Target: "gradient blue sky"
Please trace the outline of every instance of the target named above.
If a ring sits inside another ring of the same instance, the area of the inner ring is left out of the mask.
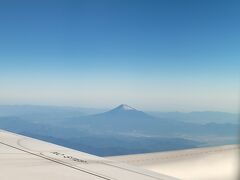
[[[240,2],[228,0],[138,0],[54,0],[28,1],[24,0],[18,1],[0,1],[0,104],[30,104],[63,105],[108,108],[123,103],[145,110],[172,111],[198,111],[207,110],[237,112],[239,99],[240,43]]]

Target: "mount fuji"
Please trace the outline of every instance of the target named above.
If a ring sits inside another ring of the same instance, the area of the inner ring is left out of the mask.
[[[185,128],[184,124],[188,124],[190,123],[178,122],[172,122],[152,116],[145,113],[136,109],[125,104],[122,104],[113,109],[103,113],[92,115],[79,117],[70,119],[64,123],[68,127],[77,127],[93,132],[99,132],[104,133],[109,132],[114,133],[129,133],[159,135],[159,134],[170,135],[175,135],[175,129],[179,129]]]
[[[63,122],[65,127],[72,127],[81,129],[86,130],[92,133],[105,134],[105,133],[118,134],[127,134],[149,136],[163,136],[172,137],[187,136],[189,135],[194,136],[210,134],[218,135],[225,134],[231,134],[237,132],[236,127],[232,125],[210,124],[205,124],[203,125],[194,123],[186,122],[175,120],[176,121],[152,116],[142,111],[136,109],[125,104],[122,104],[113,109],[103,113],[92,115],[77,117],[66,120],[68,121]]]

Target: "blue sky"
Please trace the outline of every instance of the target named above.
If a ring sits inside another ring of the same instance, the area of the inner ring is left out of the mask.
[[[208,0],[197,1],[187,0],[89,0],[68,0],[16,1],[11,0],[0,3],[0,104],[44,104],[109,108],[118,104],[125,103],[140,109],[166,111],[196,111],[206,110],[238,112],[240,54],[240,2],[236,1]]]

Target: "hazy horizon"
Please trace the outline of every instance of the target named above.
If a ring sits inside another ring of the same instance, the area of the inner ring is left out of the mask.
[[[32,107],[30,106],[37,107],[49,107],[64,108],[89,109],[96,110],[99,112],[105,112],[116,108],[121,105],[127,105],[137,110],[142,111],[148,113],[185,113],[205,112],[228,113],[234,114],[238,114],[240,113],[239,111],[235,112],[221,111],[207,110],[203,110],[185,111],[174,110],[170,111],[166,110],[165,111],[160,109],[143,109],[123,103],[122,104],[118,104],[111,106],[98,107],[90,106],[85,107],[87,106],[68,105],[64,105],[46,104],[9,104],[1,104],[0,102],[0,106],[7,106],[28,107]]]

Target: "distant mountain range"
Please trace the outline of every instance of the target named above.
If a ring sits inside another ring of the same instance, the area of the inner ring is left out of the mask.
[[[109,111],[103,113],[92,115],[77,117],[69,119],[64,121],[63,124],[68,127],[78,127],[92,132],[103,133],[112,133],[131,134],[137,136],[141,135],[144,136],[166,136],[193,135],[219,135],[223,134],[227,135],[231,134],[235,134],[238,130],[236,125],[228,124],[223,124],[209,123],[204,125],[200,124],[175,120],[164,118],[160,118],[152,116],[129,106],[123,104]]]
[[[52,106],[32,105],[0,105],[0,117],[8,117],[8,116],[21,118],[30,122],[36,122],[50,124],[54,124],[67,118],[72,117],[77,117],[86,115],[90,114],[99,113],[104,111],[103,109],[85,108],[61,106]]]
[[[149,112],[149,114],[153,115],[153,116],[165,119],[172,120],[176,120],[180,121],[196,123],[200,124],[213,123],[226,123],[239,124],[240,122],[240,115],[236,113],[219,112],[209,111],[204,111],[200,112],[191,112],[187,113],[179,112]]]
[[[54,106],[32,105],[0,105],[0,117],[13,116],[22,118],[26,120],[43,123],[54,123],[59,122],[67,118],[84,116],[89,115],[102,113],[108,111],[105,109],[88,108],[61,106]],[[162,119],[174,121],[181,121],[195,123],[199,124],[214,123],[226,123],[239,124],[240,119],[239,118],[240,116],[236,113],[219,112],[209,111],[203,111],[199,112],[192,112],[188,113],[178,112],[146,112],[150,115]],[[126,108],[130,106],[125,105]]]
[[[109,111],[79,108],[47,106],[0,106],[0,128],[40,139],[97,155],[115,155],[137,153],[156,152],[166,150],[172,150],[197,147],[207,145],[215,145],[235,143],[238,142],[237,136],[239,125],[230,123],[218,123],[214,122],[198,124],[195,120],[183,121],[175,116],[166,114],[158,117],[138,110],[127,105],[123,104]],[[202,117],[203,113],[195,114],[196,117]]]

